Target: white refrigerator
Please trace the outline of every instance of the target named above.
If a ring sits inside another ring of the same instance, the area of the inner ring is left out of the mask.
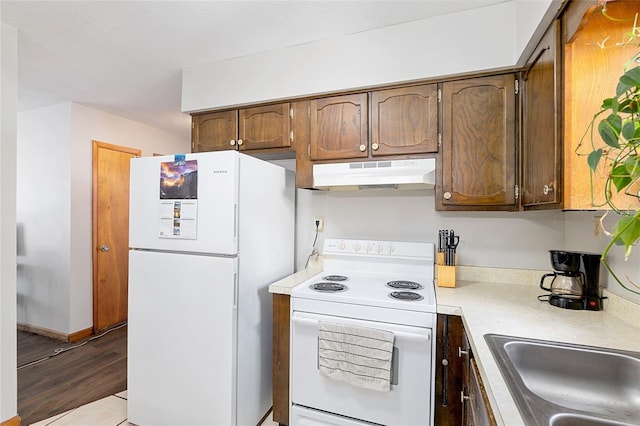
[[[272,404],[272,304],[268,289],[268,284],[292,273],[294,265],[295,174],[282,167],[233,151],[136,158],[131,161],[129,237],[128,348],[128,422],[138,425],[256,425]]]

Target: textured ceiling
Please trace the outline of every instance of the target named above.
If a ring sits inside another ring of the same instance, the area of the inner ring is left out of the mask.
[[[67,101],[72,101],[171,131],[188,139],[190,130],[190,117],[180,112],[181,94],[181,69],[193,66],[355,33],[503,2],[510,0],[392,0],[326,1],[322,0],[254,1],[19,1],[1,0],[1,21],[19,30],[19,110],[26,110]]]

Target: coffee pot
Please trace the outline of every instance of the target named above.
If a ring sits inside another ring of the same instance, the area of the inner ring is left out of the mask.
[[[549,250],[551,265],[554,271],[543,275],[540,281],[540,288],[551,293],[539,297],[539,300],[544,300],[555,306],[568,309],[578,310],[582,309],[593,310],[602,310],[602,298],[599,286],[600,255],[591,253],[565,251],[561,250]],[[550,284],[547,288],[544,282],[551,278]]]

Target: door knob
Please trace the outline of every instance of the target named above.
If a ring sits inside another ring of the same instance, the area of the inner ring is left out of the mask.
[[[101,245],[100,247],[100,251],[104,252],[108,252],[110,249],[111,248],[107,245]]]

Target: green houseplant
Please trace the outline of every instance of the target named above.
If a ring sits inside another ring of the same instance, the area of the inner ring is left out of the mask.
[[[602,262],[610,273],[624,289],[640,295],[640,284],[634,282],[628,277],[623,281],[614,273],[607,260],[607,256],[614,245],[625,246],[625,261],[640,238],[640,182],[640,51],[638,17],[636,13],[631,31],[625,34],[624,43],[631,44],[638,48],[625,67],[623,74],[619,77],[615,95],[602,101],[601,108],[593,117],[580,143],[579,148],[587,138],[590,143],[590,151],[587,155],[587,162],[591,171],[593,191],[593,177],[597,171],[604,172],[605,176],[604,191],[604,205],[618,216],[612,231],[606,231],[610,239],[602,254]],[[606,1],[601,10],[606,17]],[[627,197],[613,197],[618,193],[623,193]],[[598,135],[604,144],[597,139],[596,130]]]

